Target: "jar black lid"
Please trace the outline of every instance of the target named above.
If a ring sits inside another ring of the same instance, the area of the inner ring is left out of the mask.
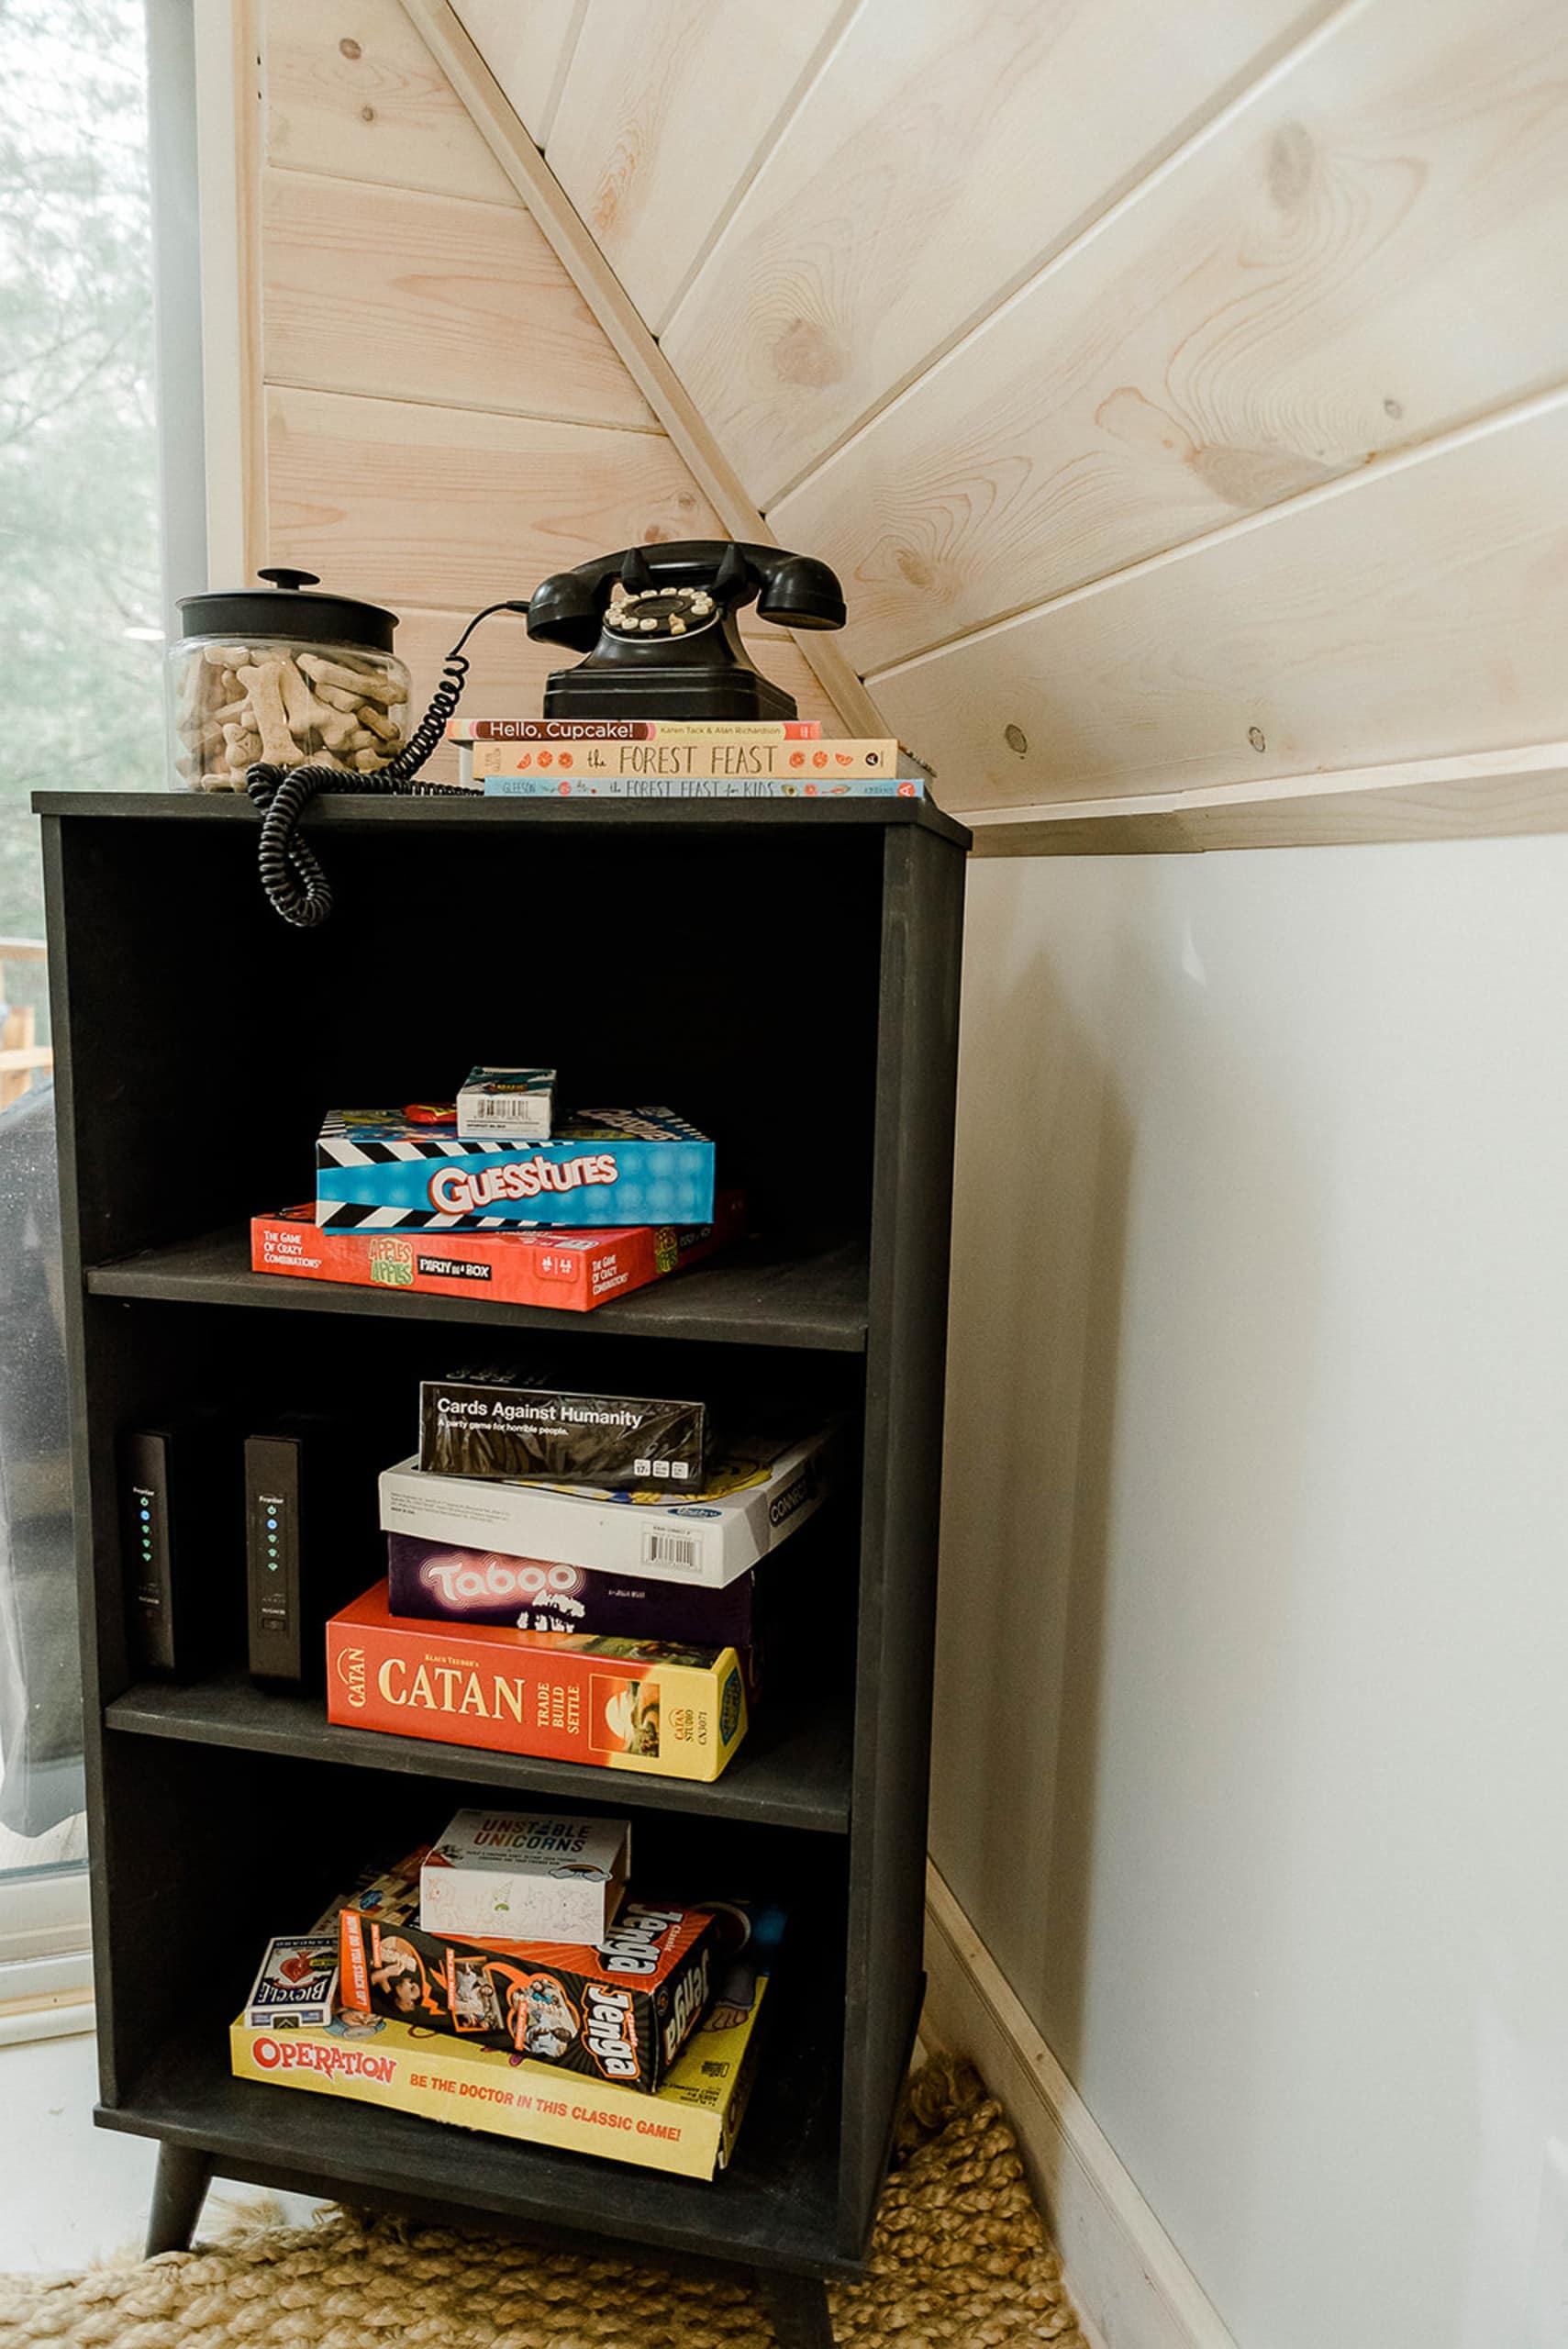
[[[257,576],[272,584],[270,587],[196,595],[178,599],[183,635],[235,639],[278,637],[314,643],[337,643],[391,653],[397,616],[381,607],[351,598],[301,592],[317,584],[318,575],[282,566],[261,570]]]

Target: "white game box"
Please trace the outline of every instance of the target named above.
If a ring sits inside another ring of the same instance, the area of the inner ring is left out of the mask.
[[[420,1927],[426,1932],[464,1938],[599,1945],[614,1920],[623,1896],[630,1864],[631,1828],[628,1820],[466,1809],[456,1814],[424,1860],[420,1873]]]

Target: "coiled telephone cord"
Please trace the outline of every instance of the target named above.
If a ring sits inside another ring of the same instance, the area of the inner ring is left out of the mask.
[[[383,766],[361,774],[310,763],[289,769],[257,762],[247,770],[246,794],[262,816],[257,863],[262,890],[274,911],[296,929],[314,929],[326,920],[333,906],[332,893],[315,853],[298,833],[304,809],[319,795],[472,796],[459,787],[416,780],[444,738],[446,727],[461,698],[471,663],[462,650],[476,626],[498,611],[528,612],[526,600],[493,604],[475,615],[443,663],[442,674],[422,719],[403,749]]]

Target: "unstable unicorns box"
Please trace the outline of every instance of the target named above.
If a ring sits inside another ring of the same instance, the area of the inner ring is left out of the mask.
[[[595,1943],[610,1930],[624,1895],[630,1864],[631,1829],[629,1820],[465,1808],[456,1813],[425,1857],[420,1873],[419,1924],[424,1931],[484,1940],[497,1934],[511,1939]]]
[[[748,1710],[742,1669],[736,1651],[394,1619],[384,1581],[328,1621],[328,1718],[332,1723],[458,1744],[697,1781],[719,1776],[747,1732]]]
[[[423,2026],[345,2008],[329,2026],[277,2032],[236,2021],[230,2033],[231,2070],[241,2078],[329,2095],[513,2139],[700,2179],[712,2178],[731,2160],[763,2045],[762,2021],[785,1919],[778,1909],[725,1902],[715,1906],[721,1937],[715,1959],[713,2002],[655,2095],[604,2078],[562,2075],[549,2065],[464,2039],[435,2037]]]
[[[317,1220],[322,1227],[362,1231],[483,1230],[523,1226],[592,1228],[641,1224],[704,1225],[714,1217],[714,1143],[666,1108],[584,1110],[558,1123],[550,1141],[466,1141],[410,1121],[397,1110],[330,1111],[317,1141]]]

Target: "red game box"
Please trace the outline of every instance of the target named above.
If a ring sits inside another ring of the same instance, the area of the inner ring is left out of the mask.
[[[251,1266],[255,1271],[361,1286],[379,1286],[584,1312],[702,1259],[744,1232],[743,1195],[733,1190],[717,1194],[713,1224],[690,1226],[641,1226],[596,1230],[530,1229],[502,1232],[363,1232],[321,1229],[309,1204],[256,1217],[251,1221]]]
[[[748,1720],[743,1673],[737,1652],[582,1634],[550,1634],[392,1617],[384,1581],[329,1619],[326,1626],[328,1720],[335,1724],[619,1770],[706,1782],[717,1779],[746,1735]]]

